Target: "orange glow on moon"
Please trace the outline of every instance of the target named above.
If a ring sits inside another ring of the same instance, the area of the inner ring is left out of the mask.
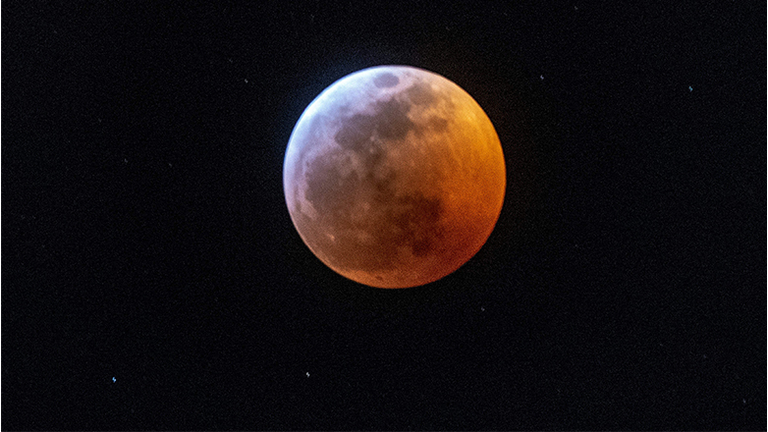
[[[454,272],[476,254],[490,236],[501,211],[506,187],[506,172],[500,141],[488,117],[468,93],[442,76],[417,68],[402,66],[381,66],[362,70],[342,78],[324,91],[307,107],[293,130],[286,152],[283,177],[286,202],[294,225],[305,243],[318,258],[339,274],[362,284],[382,288],[405,288],[427,284]]]

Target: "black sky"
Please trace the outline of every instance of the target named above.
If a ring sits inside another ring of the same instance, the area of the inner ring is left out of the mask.
[[[448,2],[328,2],[177,5],[161,2],[16,2],[2,4],[2,428],[6,430],[411,429],[492,430],[766,430],[766,50],[764,2]],[[378,291],[346,280],[317,261],[294,230],[282,196],[282,159],[292,129],[305,107],[330,83],[358,69],[383,64],[405,64],[437,72],[466,89],[486,111],[502,140],[508,171],[507,197],[497,226],[484,248],[458,272],[423,288]]]

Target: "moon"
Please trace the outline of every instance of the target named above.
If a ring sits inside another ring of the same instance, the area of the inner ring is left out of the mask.
[[[347,75],[323,91],[303,112],[291,134],[284,159],[283,181],[286,203],[293,223],[303,241],[319,259],[338,274],[362,284],[379,288],[407,288],[427,284],[451,274],[476,254],[489,238],[501,212],[506,186],[506,173],[503,152],[498,136],[489,118],[475,100],[456,84],[437,74],[411,66],[377,66]]]

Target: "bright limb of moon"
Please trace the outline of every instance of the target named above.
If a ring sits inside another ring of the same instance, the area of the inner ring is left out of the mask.
[[[501,144],[490,120],[474,99],[456,84],[435,73],[408,66],[379,66],[358,71],[332,84],[307,107],[294,128],[285,155],[283,178],[286,201],[293,223],[306,245],[326,265],[343,276],[366,285],[383,288],[406,288],[433,282],[455,271],[476,254],[490,236],[501,211],[506,187],[506,173]]]

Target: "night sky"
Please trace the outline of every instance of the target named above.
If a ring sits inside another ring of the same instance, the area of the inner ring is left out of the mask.
[[[492,2],[331,2],[169,5],[158,2],[31,2],[16,0],[2,3],[2,430],[285,429],[510,430],[575,429],[766,430],[766,11],[764,2]],[[499,221],[484,248],[456,273],[427,286],[402,290],[375,290],[343,278],[321,263],[302,242],[289,217],[283,193],[282,164],[290,133],[304,108],[326,87],[353,71],[385,63],[415,66],[446,76],[470,93],[493,121],[506,156],[507,194]]]

